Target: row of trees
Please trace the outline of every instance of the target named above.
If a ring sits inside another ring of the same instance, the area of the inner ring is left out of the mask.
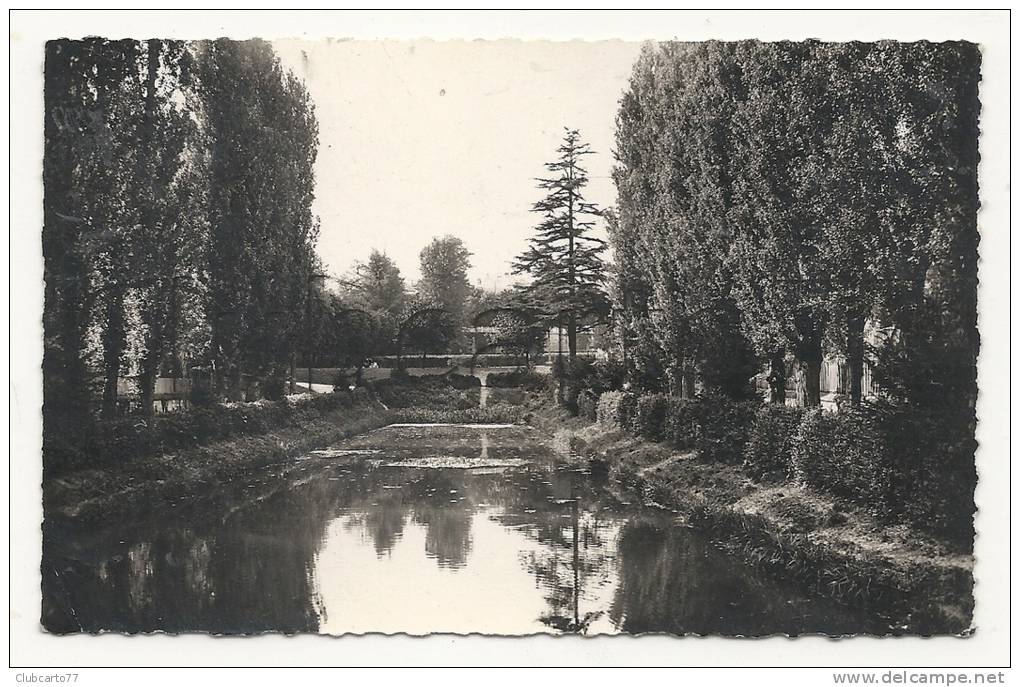
[[[434,239],[419,252],[421,279],[409,288],[394,261],[382,252],[373,249],[367,260],[356,264],[350,275],[336,281],[339,287],[331,289],[327,279],[314,291],[308,345],[310,361],[317,365],[355,367],[372,355],[399,355],[413,351],[423,355],[468,350],[465,328],[471,326],[473,316],[491,300],[491,296],[470,283],[468,275],[471,254],[461,239],[450,234]]]
[[[876,379],[887,390],[924,405],[957,399],[972,407],[975,394],[976,327],[978,50],[963,43],[743,43],[660,44],[643,49],[621,103],[617,124],[618,215],[610,218],[616,272],[612,288],[618,334],[636,379],[651,387],[662,381],[670,392],[689,397],[700,384],[740,396],[750,376],[765,367],[774,401],[784,401],[788,359],[795,360],[803,405],[820,404],[820,367],[827,352],[847,360],[852,401],[861,402],[864,357],[873,356]],[[882,347],[871,352],[865,342],[882,339]]]
[[[318,269],[313,249],[318,229],[311,207],[318,136],[313,108],[303,84],[281,66],[270,45],[264,42],[113,41],[94,39],[52,41],[46,45],[43,251],[45,275],[44,408],[49,427],[71,437],[97,410],[105,416],[115,413],[119,380],[129,374],[136,379],[143,411],[151,412],[156,377],[182,375],[189,366],[205,364],[225,396],[238,396],[244,372],[268,377],[282,372],[299,344],[310,281]]]

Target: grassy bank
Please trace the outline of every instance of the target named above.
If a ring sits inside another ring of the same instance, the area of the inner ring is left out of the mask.
[[[176,508],[200,498],[214,498],[227,487],[244,484],[252,473],[275,465],[284,473],[295,464],[293,459],[316,449],[394,422],[423,423],[525,423],[528,411],[519,405],[499,401],[480,408],[478,379],[451,375],[440,378],[412,378],[382,381],[353,393],[318,394],[281,401],[210,406],[149,418],[128,418],[97,424],[79,451],[51,465],[44,481],[44,507],[47,515],[87,521],[134,516],[162,506]]]
[[[604,463],[621,500],[639,501],[673,510],[723,549],[772,576],[796,580],[806,588],[844,604],[867,607],[901,631],[923,634],[953,634],[969,632],[973,609],[973,558],[949,542],[904,522],[894,523],[863,507],[791,479],[758,479],[740,464],[703,461],[695,450],[677,449],[668,442],[656,442],[574,416],[543,397],[534,397],[529,408],[529,422],[554,435],[560,448],[583,460]]]
[[[273,408],[247,408],[247,414],[272,417],[276,421],[251,422],[249,434],[237,431],[222,439],[197,440],[195,445],[141,453],[118,461],[96,460],[94,466],[64,471],[43,481],[44,509],[47,515],[91,521],[124,516],[134,517],[158,505],[177,506],[216,486],[242,481],[254,471],[274,465],[286,466],[296,457],[315,449],[390,423],[395,416],[370,395],[363,396],[338,406],[318,398],[296,403],[289,411]]]

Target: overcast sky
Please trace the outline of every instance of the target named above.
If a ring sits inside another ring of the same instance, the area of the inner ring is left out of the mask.
[[[273,42],[282,62],[305,81],[315,105],[320,132],[315,209],[322,223],[318,251],[331,272],[339,276],[377,247],[395,260],[409,284],[418,278],[418,253],[435,235],[452,234],[463,239],[473,254],[472,280],[488,288],[510,284],[509,261],[524,248],[538,217],[528,210],[541,195],[533,180],[544,173],[543,163],[553,158],[565,126],[577,128],[597,153],[586,160],[591,179],[586,197],[602,206],[614,205],[615,192],[611,179],[613,133],[618,102],[640,48],[638,43],[615,42],[429,41],[282,41]]]

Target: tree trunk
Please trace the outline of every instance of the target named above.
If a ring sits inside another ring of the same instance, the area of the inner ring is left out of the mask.
[[[289,362],[290,375],[289,386],[289,393],[293,395],[296,393],[296,352],[291,351]]]
[[[160,362],[162,355],[162,330],[158,323],[151,323],[150,328],[150,333],[147,338],[146,345],[147,350],[141,362],[140,395],[143,415],[148,417],[154,414],[154,387],[158,377]]]
[[[864,339],[865,317],[859,313],[851,313],[847,319],[847,350],[849,381],[849,392],[852,406],[860,406],[862,399],[862,385],[864,361]]]
[[[770,403],[785,404],[786,400],[786,379],[785,352],[781,349],[773,353],[770,359],[770,367],[767,379],[769,384],[770,394]]]
[[[575,313],[571,312],[568,319],[567,340],[568,338],[568,351],[569,359],[572,363],[575,359],[577,354],[577,322]]]
[[[689,360],[685,360],[682,365],[681,378],[681,397],[687,399],[693,399],[697,394],[695,368],[693,362]]]
[[[114,288],[107,295],[106,320],[106,329],[104,333],[104,388],[102,404],[102,417],[109,418],[116,416],[118,383],[121,365],[121,356],[125,343],[123,312],[124,293],[118,288]]]
[[[147,321],[146,352],[141,361],[139,385],[141,412],[146,418],[153,415],[154,386],[157,378],[162,350],[162,313],[164,292],[162,280],[157,276],[147,303],[143,302],[148,311],[143,313],[143,318]],[[153,181],[157,178],[155,167],[155,147],[156,83],[159,64],[160,42],[151,38],[147,43],[147,63],[144,103],[145,115],[138,161],[141,175]],[[144,205],[142,223],[149,234],[154,237],[158,236],[159,230],[155,215],[155,203],[149,202]],[[156,190],[153,201],[158,201],[159,190]],[[161,269],[164,265],[160,265],[155,269]]]
[[[820,340],[804,350],[799,361],[800,366],[802,389],[802,406],[807,407],[817,407],[821,405],[820,394],[820,380],[823,355]]]

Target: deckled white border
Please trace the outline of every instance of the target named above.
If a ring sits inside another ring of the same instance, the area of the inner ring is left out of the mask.
[[[125,9],[99,12],[14,12],[11,17],[11,319],[10,417],[11,421],[11,663],[16,666],[117,665],[486,665],[777,665],[935,666],[1002,665],[1008,663],[1009,618],[1009,380],[1009,309],[1009,16],[1003,12],[840,11],[552,12],[351,13],[238,11],[230,12],[136,12]],[[41,266],[42,46],[46,38],[87,36],[121,37],[294,37],[522,39],[575,40],[711,39],[936,40],[965,39],[982,44],[980,272],[979,450],[977,632],[972,638],[827,640],[819,638],[744,640],[651,637],[605,639],[370,636],[337,640],[312,636],[247,638],[171,637],[53,637],[39,630],[39,582],[41,343],[42,270]]]

